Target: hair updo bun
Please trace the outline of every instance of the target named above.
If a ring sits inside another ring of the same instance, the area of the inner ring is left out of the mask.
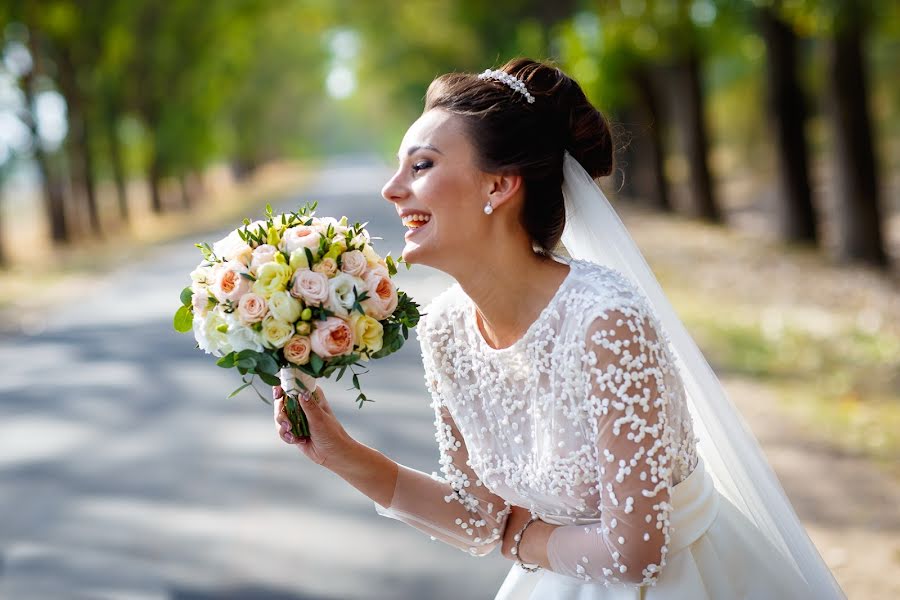
[[[530,104],[524,96],[500,81],[480,78],[474,74],[452,73],[435,78],[426,93],[425,110],[441,109],[463,117],[467,131],[476,148],[480,169],[489,172],[514,172],[524,178],[525,197],[521,217],[522,223],[538,250],[545,253],[551,251],[559,242],[565,223],[565,210],[561,187],[563,155],[566,149],[593,178],[609,175],[613,169],[613,143],[611,130],[605,118],[587,99],[578,83],[554,66],[521,57],[507,63],[499,69],[521,80],[536,101]]]

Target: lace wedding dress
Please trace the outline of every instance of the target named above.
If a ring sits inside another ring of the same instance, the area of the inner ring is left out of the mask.
[[[430,302],[418,327],[428,390],[432,397],[443,478],[402,466],[389,508],[374,504],[377,513],[406,523],[442,541],[479,557],[491,552],[501,541],[510,505],[522,506],[557,527],[551,534],[547,549],[551,567],[531,574],[514,564],[494,600],[672,599],[699,600],[808,598],[808,588],[793,563],[780,555],[715,487],[699,455],[684,392],[667,346],[668,340],[640,292],[619,271],[587,261],[570,259],[570,271],[548,305],[520,339],[508,348],[496,349],[487,344],[477,324],[474,304],[456,283]]]

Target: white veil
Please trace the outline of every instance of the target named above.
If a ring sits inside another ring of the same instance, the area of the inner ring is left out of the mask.
[[[647,297],[671,343],[671,347],[687,393],[689,409],[699,441],[698,450],[718,489],[787,557],[791,559],[808,584],[811,598],[819,600],[845,597],[833,576],[813,545],[751,431],[727,396],[717,377],[666,298],[657,280],[634,242],[602,191],[577,160],[565,151],[563,192],[566,216],[562,242],[571,258],[587,260],[616,269],[633,281]]]

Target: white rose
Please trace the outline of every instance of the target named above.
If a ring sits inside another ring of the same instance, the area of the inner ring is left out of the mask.
[[[230,353],[233,351],[226,332],[220,331],[220,328],[227,328],[227,323],[223,317],[216,311],[212,311],[204,318],[195,318],[193,323],[195,336],[199,346],[203,350],[208,353],[220,357]]]
[[[204,291],[195,291],[192,296],[192,304],[195,317],[196,316],[205,316],[208,311],[209,301],[210,297],[207,291],[203,290]]]
[[[253,350],[259,352],[264,350],[261,334],[249,327],[243,325],[233,313],[226,316],[225,320],[228,325],[227,338],[231,346],[233,351],[239,352],[246,349]]]
[[[272,293],[268,303],[270,314],[276,319],[290,323],[294,322],[299,318],[302,308],[300,302],[294,298],[286,291],[277,291]]]
[[[213,244],[213,253],[220,259],[224,259],[228,261],[239,261],[245,266],[249,265],[252,254],[252,248],[245,242],[241,238],[237,230],[233,230],[229,235]]]
[[[329,280],[329,297],[327,307],[331,310],[338,316],[346,318],[353,306],[356,296],[360,294],[367,289],[367,284],[362,280],[347,273],[338,273],[334,278]],[[354,286],[357,292],[354,295]]]

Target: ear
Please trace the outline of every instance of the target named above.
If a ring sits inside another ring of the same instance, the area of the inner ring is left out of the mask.
[[[522,176],[511,172],[491,174],[487,182],[487,188],[488,198],[495,209],[506,202],[511,200],[522,190],[523,180]]]

